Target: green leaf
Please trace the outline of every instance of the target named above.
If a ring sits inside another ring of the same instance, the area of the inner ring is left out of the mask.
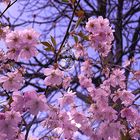
[[[76,10],[76,15],[79,17],[83,17],[84,15],[84,11],[82,10],[78,10],[77,12]]]
[[[77,44],[78,41],[78,37],[76,36],[74,36],[74,39]]]
[[[56,45],[56,41],[55,38],[51,36],[51,40],[55,48]]]
[[[80,17],[76,23],[75,28],[77,28],[80,24],[82,22],[83,18],[81,16],[81,19]]]
[[[41,42],[43,45],[47,47],[47,48],[44,49],[47,51],[53,51],[54,53],[54,49],[52,45],[48,42]]]
[[[79,36],[83,38],[84,36],[84,34],[80,31],[78,34]]]
[[[62,0],[62,2],[70,2],[67,0]]]
[[[79,36],[85,40],[89,41],[89,37],[84,35],[81,31],[78,33],[78,37]]]
[[[85,36],[82,38],[86,40],[89,41],[89,37],[88,36]]]
[[[48,47],[44,49],[47,51],[52,51],[52,49]]]
[[[128,132],[127,132],[125,136],[122,131],[121,134],[121,140],[130,140],[130,136]]]

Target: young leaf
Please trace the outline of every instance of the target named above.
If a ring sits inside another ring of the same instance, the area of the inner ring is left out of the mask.
[[[78,10],[77,12],[76,10],[76,15],[79,17],[83,17],[84,15],[84,11],[82,10]]]
[[[56,39],[55,41],[54,37],[51,36],[51,40],[54,46],[56,46]]]
[[[54,49],[52,45],[48,42],[41,42],[43,45],[47,47],[47,48],[44,49],[47,51],[53,51],[54,53]]]
[[[62,2],[70,2],[67,0],[62,0]]]
[[[79,26],[83,19],[81,16],[76,23],[75,28],[77,28]]]
[[[76,36],[74,36],[75,43],[79,42],[78,41],[78,37]]]

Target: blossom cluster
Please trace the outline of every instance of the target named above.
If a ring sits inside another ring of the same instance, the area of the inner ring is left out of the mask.
[[[33,56],[37,55],[38,33],[32,29],[30,29],[11,31],[7,28],[3,28],[1,33],[0,38],[3,39],[7,47],[6,53],[0,50],[0,61],[2,64],[1,70],[0,83],[2,94],[6,97],[5,101],[2,105],[0,116],[0,140],[20,140],[27,139],[29,132],[33,124],[40,124],[42,130],[47,130],[47,134],[45,136],[45,131],[39,138],[40,140],[46,138],[51,138],[54,140],[59,140],[63,139],[68,140],[77,140],[79,135],[80,134],[86,136],[90,140],[119,140],[123,138],[133,139],[137,140],[140,136],[140,115],[135,103],[136,97],[131,90],[127,90],[126,80],[124,68],[113,66],[115,67],[106,70],[102,70],[103,77],[97,87],[96,79],[97,71],[93,69],[93,65],[100,66],[92,59],[88,56],[88,52],[81,43],[78,42],[73,46],[77,53],[76,58],[83,57],[82,61],[79,64],[80,68],[76,74],[67,70],[62,70],[56,63],[52,66],[48,67],[44,67],[43,76],[43,89],[40,85],[40,91],[30,90],[28,86],[24,92],[24,85],[27,81],[24,75],[27,72],[17,66],[7,65],[7,61],[10,60],[16,64],[25,59],[29,59]],[[89,39],[92,47],[100,53],[103,57],[107,56],[111,48],[111,44],[114,38],[112,29],[109,25],[109,20],[102,17],[95,18],[97,19],[90,18],[86,25],[86,30],[90,32]],[[48,97],[53,93],[57,95],[55,102],[51,102]],[[42,112],[43,119],[38,115]],[[80,102],[76,97],[81,98]],[[85,102],[81,105],[81,100]],[[139,75],[136,72],[134,76]]]
[[[8,72],[5,76],[1,76],[0,79],[0,84],[2,84],[2,87],[7,91],[15,91],[21,88],[23,84],[24,80],[24,77],[23,79],[22,74],[20,70],[16,70],[13,72]]]
[[[5,43],[6,45],[8,50],[7,54],[7,58],[13,60],[18,61],[20,59],[27,59],[27,60],[32,57],[37,55],[37,51],[36,47],[38,43],[38,39],[39,35],[37,32],[30,28],[28,29],[23,30],[9,31],[11,32],[7,33],[5,39],[4,37]]]
[[[13,95],[13,101],[11,105],[11,106],[13,110],[21,113],[21,114],[26,111],[28,110],[32,115],[36,115],[40,112],[42,112],[46,110],[47,110],[47,104],[45,102],[45,96],[43,95],[39,95],[35,92],[37,91],[27,91],[29,92],[25,92],[23,95],[18,92],[14,92]]]
[[[89,33],[90,31],[89,39],[91,42],[91,47],[98,51],[103,57],[107,56],[110,51],[111,47],[111,44],[114,38],[113,33],[113,31],[109,25],[109,20],[107,19],[103,19],[103,17],[99,16],[100,17],[93,19],[95,18],[89,18],[88,22],[86,24],[86,29]]]

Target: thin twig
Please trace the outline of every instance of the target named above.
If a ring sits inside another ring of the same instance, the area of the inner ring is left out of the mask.
[[[33,124],[36,119],[36,115],[33,119],[28,125],[26,129],[25,140],[28,140],[28,136],[30,129],[31,128]]]
[[[80,2],[80,0],[78,0],[77,4],[78,5],[74,6],[73,14],[72,12],[72,17],[71,18],[68,26],[64,37],[60,47],[56,55],[55,61],[57,64],[58,57],[60,53],[67,38],[69,34],[69,30],[73,19],[75,14],[75,12]]]
[[[18,0],[15,0],[15,1],[11,3],[11,1],[7,6],[6,8],[0,15],[1,18],[7,10]]]

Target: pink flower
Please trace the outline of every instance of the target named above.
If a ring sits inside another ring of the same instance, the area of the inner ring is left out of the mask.
[[[71,113],[73,119],[76,123],[81,124],[81,126],[86,123],[87,123],[87,119],[85,115],[84,116],[84,112],[80,113],[82,112],[78,112],[74,107],[71,111],[72,115]]]
[[[16,111],[19,111],[21,114],[24,110],[25,112],[25,100],[23,95],[20,95],[20,92],[14,92],[12,98],[13,102],[11,104],[11,108]]]
[[[98,135],[104,139],[107,140],[109,139],[112,140],[112,138],[115,139],[113,138],[117,138],[117,140],[120,140],[121,136],[120,135],[120,131],[121,131],[125,128],[119,123],[121,122],[117,122],[113,123],[114,122],[110,123],[108,122],[105,122],[101,123],[101,124],[98,131]]]
[[[0,2],[2,2],[7,5],[12,1],[10,0],[1,0]]]
[[[9,31],[10,33],[8,25],[7,27],[0,27],[0,39],[5,39],[7,33],[8,35]]]
[[[11,91],[15,91],[19,89],[20,89],[23,83],[23,78],[21,74],[17,69],[15,72],[8,72],[6,76],[1,76],[0,79],[0,83],[2,83],[3,88],[8,91],[13,90]]]
[[[60,118],[59,123],[61,129],[62,127],[64,138],[69,139],[73,137],[73,134],[79,129],[74,125],[76,124],[72,123],[67,113],[65,112],[61,112],[59,115],[59,120]]]
[[[45,96],[43,95],[37,95],[39,94],[35,92],[37,91],[32,90],[34,91],[29,91],[24,93],[24,95],[23,95],[18,92],[14,92],[13,99],[13,103],[12,101],[11,107],[13,110],[18,111],[21,113],[22,113],[28,110],[31,114],[36,115],[40,112],[46,111],[48,108],[47,104],[45,102]]]
[[[92,63],[90,60],[87,60],[83,62],[81,68],[81,73],[85,75],[87,77],[92,77],[93,76]]]
[[[64,94],[64,96],[59,99],[60,105],[62,108],[66,105],[69,105],[74,103],[75,92],[70,91],[70,90],[69,88],[66,94]]]
[[[17,129],[15,126],[12,126],[11,121],[12,120],[2,120],[4,121],[0,120],[0,131],[1,133],[6,135],[6,139],[7,137],[9,139],[14,137],[16,133]]]
[[[19,122],[21,122],[21,116],[19,112],[16,112],[12,110],[11,111],[7,111],[5,114],[5,119],[10,120],[11,120],[11,122],[12,126],[13,126],[17,127]]]
[[[93,105],[90,106],[89,111],[91,113],[94,120],[99,121],[103,120],[106,121],[104,120],[108,121],[112,121],[117,119],[117,111],[116,111],[111,107],[106,104],[105,105],[100,103],[102,103],[102,102],[101,100],[99,105],[99,101],[97,104]]]
[[[109,106],[110,107],[107,107],[102,110],[104,112],[102,112],[104,117],[104,121],[105,120],[112,122],[110,121],[115,120],[118,118],[117,113],[117,111],[113,109],[113,108]]]
[[[98,31],[99,27],[99,25],[98,20],[91,17],[90,19],[89,17],[87,24],[86,22],[86,27],[85,27],[87,31],[93,33]]]
[[[78,76],[79,81],[81,86],[85,88],[92,87],[92,82],[91,78],[87,78],[87,77],[81,74]]]
[[[83,57],[87,54],[86,53],[84,47],[81,45],[83,44],[77,43],[74,45],[75,53],[76,58]]]
[[[7,34],[6,37],[5,41],[8,48],[7,57],[7,58],[12,59],[16,61],[17,61],[21,58],[25,59],[29,59],[33,56],[36,56],[37,55],[37,51],[36,46],[38,44],[37,39],[38,41],[39,34],[35,31],[32,29],[27,29],[23,30],[13,31]]]
[[[20,49],[14,46],[10,47],[10,48],[7,53],[7,58],[13,60],[17,61],[19,59]]]
[[[20,50],[20,44],[22,40],[21,36],[21,32],[19,31],[11,31],[10,33],[6,35],[6,39],[5,40],[6,44],[9,49],[12,47],[13,49],[13,45],[15,48],[19,48]]]
[[[5,55],[4,51],[0,49],[0,62],[4,62],[5,58],[6,58]]]
[[[116,102],[116,100],[121,99],[123,105],[124,104],[126,106],[131,105],[133,102],[135,98],[135,96],[129,91],[124,90],[122,91],[118,90],[115,94],[113,98],[113,101]]]
[[[140,138],[140,123],[139,119],[140,121],[140,117],[137,122],[137,124],[136,122],[133,126],[133,129],[131,129],[130,134],[132,138],[136,139]]]
[[[106,57],[110,51],[111,47],[111,42],[112,42],[114,38],[113,33],[113,31],[109,25],[109,22],[107,18],[103,19],[103,17],[99,16],[97,19],[89,18],[88,23],[87,21],[86,26],[87,32],[88,30],[91,34],[89,35],[89,39],[91,42],[91,44],[92,48],[93,48],[99,52],[103,57]]]
[[[134,78],[138,80],[140,79],[140,71],[136,71],[134,74],[134,77],[133,80]]]
[[[39,34],[33,29],[32,28],[28,28],[28,29],[23,30],[21,36],[22,40],[22,44],[25,44],[26,47],[26,44],[30,46],[36,46],[38,43]]]
[[[140,132],[139,134],[140,128],[135,128],[131,130],[130,133],[131,137],[136,140],[138,140],[140,137]]]
[[[44,74],[48,77],[45,78],[44,83],[48,86],[60,86],[58,85],[62,84],[63,78],[63,72],[57,68],[58,69],[51,68],[47,68],[44,70]]]
[[[20,121],[21,123],[21,118],[19,113],[17,112],[11,111],[7,111],[5,114],[5,119],[1,119],[0,122],[0,131],[3,136],[5,136],[5,140],[7,139],[8,140],[13,140],[16,135],[16,134],[18,131],[18,125]]]
[[[84,134],[85,135],[91,137],[94,135],[93,129],[92,128],[89,123],[87,123],[83,124],[80,128],[80,129]],[[96,138],[95,140],[97,140]],[[95,137],[94,136],[94,138],[95,138]]]
[[[25,103],[26,108],[28,109],[31,114],[36,115],[40,112],[46,111],[48,108],[47,104],[45,102],[45,96],[41,95],[36,95],[38,94],[34,91],[28,91],[30,92],[26,92],[24,93]]]
[[[27,60],[34,56],[35,56],[39,53],[38,52],[35,47],[28,44],[29,45],[24,44],[26,45],[23,44],[22,49],[20,53],[19,57]]]
[[[55,128],[59,127],[59,112],[60,112],[59,108],[54,107],[50,107],[48,111],[48,116],[42,123],[43,127],[46,127],[48,125],[49,128]]]
[[[107,29],[105,28],[109,26],[109,21],[106,17],[104,20],[102,16],[100,16],[96,19],[98,20],[98,24],[99,24],[101,29]]]
[[[63,88],[66,89],[69,87],[71,81],[71,77],[65,77],[63,80]]]
[[[128,121],[132,123],[134,123],[138,120],[136,119],[140,117],[137,117],[140,115],[138,113],[134,108],[130,107],[128,108],[124,108],[121,112],[121,116],[122,118],[126,118],[127,120]]]
[[[102,82],[104,83],[100,85],[100,88],[104,90],[108,93],[109,96],[111,92],[110,85],[111,85],[110,80],[110,79],[108,79]]]
[[[125,78],[124,71],[123,71],[119,69],[114,69],[114,70],[110,77],[110,82],[113,87],[120,86],[121,88],[125,88]]]

